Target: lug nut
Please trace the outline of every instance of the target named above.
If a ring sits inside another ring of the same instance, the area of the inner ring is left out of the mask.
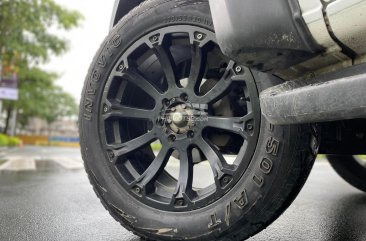
[[[203,38],[203,34],[199,33],[197,34],[196,35],[196,39],[198,40],[202,40]]]
[[[184,205],[184,201],[180,199],[176,201],[176,205],[179,206],[183,206]]]
[[[136,193],[141,193],[141,188],[140,187],[136,187],[135,190]]]
[[[115,155],[113,151],[108,151],[108,155],[112,160],[115,156]]]
[[[151,37],[151,41],[153,42],[157,42],[159,38],[158,35],[153,35],[155,36]]]
[[[104,105],[103,110],[104,112],[108,112],[108,108],[109,109],[107,105]]]
[[[247,124],[247,129],[249,130],[253,130],[253,125],[251,124]]]
[[[170,105],[170,101],[166,99],[164,99],[163,102],[164,105],[169,106]]]
[[[158,121],[159,125],[162,126],[164,125],[164,121],[165,120],[161,119],[159,120]]]
[[[235,70],[237,74],[238,73],[241,73],[242,71],[242,67],[240,66],[236,66]]]
[[[177,138],[173,135],[170,135],[168,138],[168,139],[170,142],[174,142],[176,139]]]
[[[223,180],[224,183],[228,183],[229,182],[229,178],[228,177],[224,177]]]
[[[182,100],[187,101],[188,99],[188,95],[184,93],[182,94],[180,95],[182,96],[180,96]]]

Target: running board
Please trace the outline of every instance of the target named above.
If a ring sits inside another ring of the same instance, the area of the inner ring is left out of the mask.
[[[262,112],[268,121],[274,124],[292,124],[322,122],[361,118],[366,118],[366,78],[365,67],[359,66],[362,68],[352,68],[344,72],[353,73],[358,75],[342,77],[342,73],[338,74],[336,79],[329,80],[329,76],[321,79],[316,79],[304,81],[291,81],[269,88],[261,93],[260,98]],[[363,73],[359,74],[362,70]]]

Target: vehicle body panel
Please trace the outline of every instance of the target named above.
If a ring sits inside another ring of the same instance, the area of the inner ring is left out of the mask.
[[[313,57],[317,54],[323,50],[314,40],[301,16],[301,11],[297,0],[262,0],[264,1],[250,0],[244,1],[240,0],[218,1],[214,0],[210,0],[210,6],[216,33],[219,44],[223,53],[235,60],[259,71],[272,72],[273,70],[284,69]]]
[[[353,50],[357,55],[361,56],[366,54],[366,0],[339,0],[329,4],[327,8],[327,12],[329,23],[334,34],[339,40]]]
[[[304,77],[309,74],[317,76],[317,75],[345,68],[356,64],[365,62],[366,42],[366,0],[338,0],[328,3],[317,0],[303,0],[267,1],[265,9],[262,1],[242,1],[238,0],[222,1],[209,0],[218,41],[224,53],[249,67],[275,74],[286,80]],[[284,38],[272,38],[269,33],[276,34]],[[294,48],[289,43],[295,43],[298,48]],[[268,44],[260,46],[262,42]],[[304,21],[305,27],[300,23]],[[282,29],[286,29],[285,33]]]

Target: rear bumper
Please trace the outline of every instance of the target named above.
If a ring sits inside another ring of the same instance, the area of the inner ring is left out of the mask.
[[[287,125],[292,124],[321,122],[343,120],[362,118],[366,118],[366,100],[365,96],[366,90],[366,63],[346,69],[309,80],[298,81],[289,81],[279,85],[267,89],[260,94],[261,109],[264,116],[273,124]]]

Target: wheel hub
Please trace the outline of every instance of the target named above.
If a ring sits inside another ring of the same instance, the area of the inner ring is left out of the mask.
[[[170,101],[174,103],[165,110],[163,112],[163,116],[160,118],[165,119],[165,125],[167,129],[166,133],[180,134],[184,134],[193,129],[195,125],[194,116],[194,110],[193,106],[189,103],[185,102],[180,102]]]

